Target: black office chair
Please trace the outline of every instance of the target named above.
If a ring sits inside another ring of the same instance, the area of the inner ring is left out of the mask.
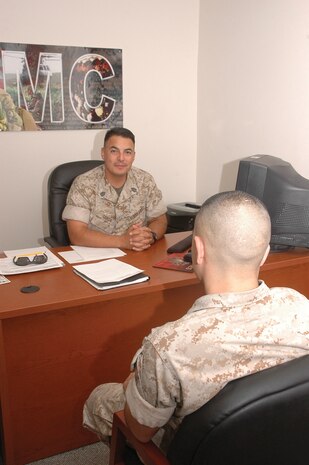
[[[309,463],[308,445],[309,431],[309,355],[302,357],[242,378],[229,382],[217,395],[201,408],[184,419],[170,446],[167,457],[151,442],[144,444],[136,440],[125,424],[123,412],[117,412],[114,417],[112,441],[111,446],[110,465],[133,464],[132,454],[128,454],[126,439],[132,444],[146,465],[305,465]],[[128,461],[124,458],[127,453]],[[142,463],[135,459],[136,463]]]
[[[49,229],[50,236],[43,238],[49,245],[53,247],[69,245],[70,243],[67,230],[66,222],[62,220],[62,213],[65,206],[68,192],[75,177],[102,164],[103,160],[81,160],[62,164],[55,168],[51,173],[48,180],[48,207]]]

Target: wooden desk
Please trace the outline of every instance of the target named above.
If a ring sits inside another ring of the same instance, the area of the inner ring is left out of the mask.
[[[152,264],[164,258],[167,247],[185,237],[188,233],[169,234],[146,252],[130,252],[122,259],[144,270],[152,277],[149,282],[107,291],[98,291],[72,272],[71,266],[67,265],[62,269],[12,276],[10,284],[0,286],[0,390],[6,465],[21,465],[96,441],[96,437],[81,427],[83,403],[93,388],[104,382],[123,381],[127,375],[131,358],[150,329],[167,321],[176,319],[185,313],[197,297],[203,294],[203,289],[194,274],[152,268]],[[274,254],[268,259],[261,272],[261,277],[270,285],[291,285],[308,296],[309,251]],[[33,294],[22,294],[19,288],[32,284],[40,286],[40,291]]]
[[[261,269],[260,278],[264,280],[269,287],[274,287],[279,286],[290,287],[297,290],[308,298],[309,298],[309,250],[300,248],[286,252],[271,252],[266,262]]]

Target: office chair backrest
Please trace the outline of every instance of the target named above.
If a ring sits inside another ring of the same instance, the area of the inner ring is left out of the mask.
[[[60,165],[53,170],[50,175],[48,181],[48,206],[49,228],[50,236],[43,239],[53,247],[69,245],[70,241],[68,236],[66,222],[62,220],[62,213],[65,206],[68,192],[75,177],[102,164],[102,160],[84,160],[82,161],[69,162]]]
[[[229,382],[217,395],[201,408],[185,418],[171,444],[168,455],[171,465],[304,465],[309,463],[309,355],[305,356],[242,378]]]

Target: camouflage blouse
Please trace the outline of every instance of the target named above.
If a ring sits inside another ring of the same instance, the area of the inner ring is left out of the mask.
[[[75,179],[72,185],[67,198],[67,203],[62,216],[64,220],[72,219],[87,223],[90,229],[97,230],[108,234],[121,235],[132,225],[141,222],[145,225],[152,219],[158,217],[167,211],[162,199],[162,193],[157,187],[153,177],[148,173],[138,168],[132,167],[128,174],[127,179],[119,196],[115,189],[109,184],[105,177],[105,171],[104,164],[79,176]]]
[[[185,316],[178,320],[154,329],[144,341],[134,360],[136,371],[135,377],[129,383],[126,396],[132,415],[141,423],[150,427],[161,427],[172,418],[179,422],[185,416],[196,410],[209,400],[231,380],[272,366],[309,353],[309,301],[295,290],[284,288],[268,288],[262,280],[257,289],[235,294],[231,293],[208,295],[199,298]]]

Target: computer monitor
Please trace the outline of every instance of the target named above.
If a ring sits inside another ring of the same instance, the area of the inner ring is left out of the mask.
[[[271,244],[273,250],[294,247],[309,247],[309,180],[297,173],[290,163],[286,162],[279,158],[267,155],[254,155],[240,160],[236,184],[236,190],[244,191],[257,197],[264,203],[270,215],[272,227]]]

